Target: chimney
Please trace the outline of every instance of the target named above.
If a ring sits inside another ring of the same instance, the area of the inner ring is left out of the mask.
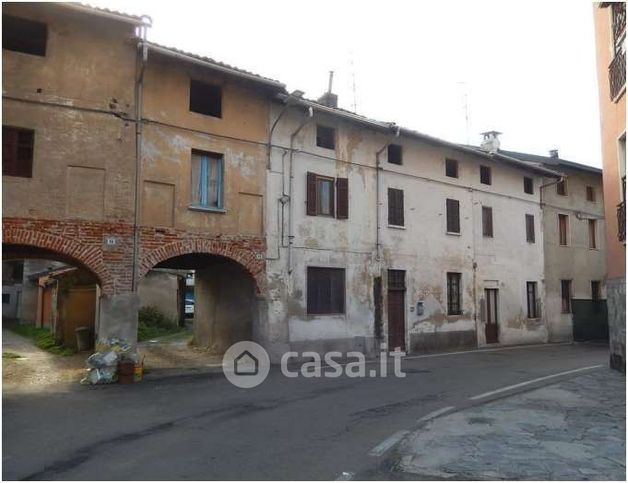
[[[332,88],[333,78],[334,72],[329,70],[329,79],[328,88],[327,92],[320,97],[317,101],[318,102],[328,107],[337,108],[338,95],[332,93]]]
[[[549,150],[550,157],[553,158],[559,158],[559,153],[557,149],[551,149],[553,150]]]
[[[482,132],[483,139],[480,146],[482,149],[491,153],[494,153],[498,151],[500,146],[499,135],[502,134],[501,132],[493,131]]]

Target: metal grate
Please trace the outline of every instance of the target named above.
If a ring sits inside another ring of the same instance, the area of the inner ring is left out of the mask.
[[[624,86],[626,81],[626,67],[625,52],[618,52],[615,56],[609,67],[609,72],[610,94],[611,100],[615,100]]]

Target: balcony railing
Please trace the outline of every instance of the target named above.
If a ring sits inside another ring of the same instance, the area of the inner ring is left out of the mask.
[[[624,201],[617,205],[617,210],[618,232],[618,240],[625,243],[626,239],[626,205],[625,201]]]
[[[615,56],[609,67],[609,72],[610,94],[611,100],[615,100],[620,93],[626,82],[626,65],[625,52],[619,51]]]
[[[611,4],[612,14],[612,24],[614,43],[616,46],[619,43],[625,31],[626,25],[626,4],[622,1],[620,2],[614,2]]]

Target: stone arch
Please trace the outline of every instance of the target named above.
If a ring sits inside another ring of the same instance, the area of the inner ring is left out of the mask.
[[[143,254],[139,269],[139,279],[143,278],[154,266],[171,258],[184,255],[199,254],[203,254],[214,255],[227,258],[238,263],[248,272],[255,282],[256,291],[259,294],[263,293],[265,288],[264,271],[265,260],[257,258],[256,253],[252,250],[236,246],[233,242],[202,239],[199,238],[190,240],[180,241],[165,244],[144,254]]]
[[[57,255],[69,263],[74,263],[91,271],[97,279],[103,294],[110,295],[114,293],[114,284],[113,279],[103,259],[101,247],[82,244],[71,239],[39,231],[13,228],[3,230],[3,252],[6,245],[33,247],[50,252],[52,256]]]

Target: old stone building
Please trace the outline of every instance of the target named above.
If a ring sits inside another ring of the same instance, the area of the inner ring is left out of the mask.
[[[591,219],[598,223],[593,233],[603,230],[602,201],[556,198],[550,193],[564,176],[575,194],[590,185],[601,198],[600,173],[549,159],[535,160],[499,149],[498,132],[486,132],[481,147],[454,144],[336,108],[338,98],[329,91],[318,102],[306,100],[298,90],[289,95],[282,83],[209,59],[146,41],[150,20],[74,4],[3,5],[3,115],[3,252],[6,259],[41,258],[69,263],[90,272],[98,282],[97,337],[120,336],[133,341],[137,334],[138,284],[152,269],[195,270],[195,342],[220,353],[236,340],[252,339],[264,344],[276,361],[285,350],[359,350],[370,353],[384,345],[414,352],[572,339],[572,318],[558,310],[558,281],[575,280],[567,299],[583,296],[587,282],[604,280],[604,242],[581,249]],[[555,247],[560,225],[552,221],[565,212],[574,231],[569,248]]]
[[[626,266],[625,248],[626,244],[626,90],[626,1],[617,2],[595,2],[593,10],[596,41],[597,65],[601,128],[602,154],[604,177],[604,196],[607,224],[608,264],[608,276],[607,287],[610,337],[611,365],[615,368],[625,371],[626,355],[625,347],[626,329]]]

